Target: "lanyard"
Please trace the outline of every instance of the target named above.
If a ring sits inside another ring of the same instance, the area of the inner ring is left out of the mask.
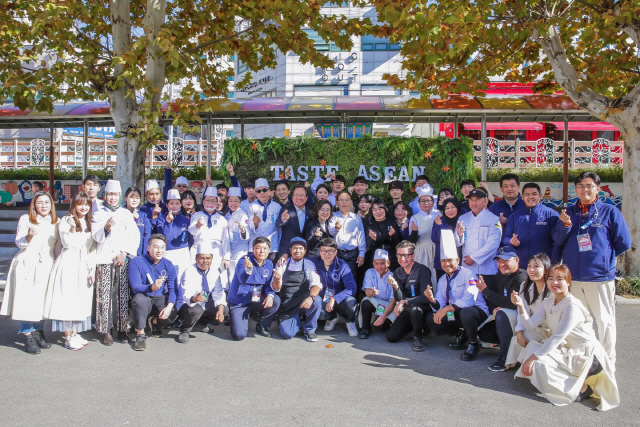
[[[458,274],[461,270],[459,267],[450,277],[446,274],[445,275],[447,287],[445,294],[446,299],[448,304],[451,299],[450,297],[451,295],[451,288],[450,283],[456,278]]]

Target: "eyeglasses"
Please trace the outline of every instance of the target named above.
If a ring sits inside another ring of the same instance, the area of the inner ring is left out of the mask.
[[[269,191],[271,191],[267,188],[262,188],[264,189],[256,190],[254,191],[259,194],[261,193],[265,193]]]
[[[179,184],[174,187],[178,188],[187,188],[188,186],[184,184]]]
[[[422,204],[433,204],[433,200],[420,200],[419,203]]]
[[[346,202],[350,202],[351,200],[352,199],[341,198],[343,199],[339,199],[338,202],[342,202],[342,203]]]
[[[397,254],[397,257],[400,259],[407,259],[414,255],[413,253],[409,254]]]
[[[320,250],[320,254],[325,255],[330,255],[335,253],[336,251],[335,249],[332,249],[328,250]]]
[[[591,191],[597,187],[596,185],[587,185],[579,184],[575,186],[577,190],[582,190],[586,189]]]

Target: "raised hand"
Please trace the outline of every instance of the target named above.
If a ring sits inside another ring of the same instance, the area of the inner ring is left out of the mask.
[[[172,164],[171,160],[168,155],[165,163],[165,167],[166,169],[170,169],[172,168]]]
[[[139,219],[139,213],[137,208],[136,207],[132,213],[133,216],[136,221]]]
[[[394,290],[398,290],[399,286],[393,276],[389,275],[387,279],[387,283],[392,286],[392,287]]]
[[[290,216],[288,212],[289,211],[285,209],[282,214],[281,217],[282,221],[285,223],[289,220]]]
[[[510,240],[510,244],[515,247],[517,247],[520,245],[520,241],[518,239],[518,235],[516,234],[514,234]]]
[[[342,221],[341,219],[337,219],[335,224],[334,227],[336,231],[339,231],[342,227]]]
[[[431,286],[428,286],[424,293],[424,294],[427,298],[430,301],[434,300],[434,296],[433,291]]]
[[[173,212],[171,211],[169,211],[167,215],[167,222],[171,223],[175,218]],[[202,217],[201,219],[203,219]]]
[[[237,223],[236,223],[240,232],[244,234],[245,232],[246,234],[246,229],[244,225],[240,222],[242,221],[237,221]]]
[[[394,227],[390,227],[388,233],[389,236],[393,236],[395,233],[395,229]]]
[[[234,174],[234,170],[233,166],[231,162],[228,162],[226,166],[227,173],[228,171],[231,176],[235,175]]]
[[[418,231],[418,228],[417,221],[411,221],[411,223],[410,227],[411,231]]]
[[[375,241],[377,239],[377,235],[376,234],[372,229],[369,229],[369,233],[368,233],[370,238]]]
[[[465,230],[465,228],[461,221],[458,221],[457,225],[456,226],[456,230],[458,234],[459,237],[462,238],[464,234]]]
[[[499,216],[499,220],[502,225],[505,225],[507,222],[508,218],[504,216],[502,212],[501,212]]]
[[[566,209],[563,209],[559,218],[565,226],[569,227],[572,223],[570,216],[566,213]]]
[[[206,223],[206,221],[204,217],[200,217],[198,220],[198,222],[196,224],[197,229],[199,229],[205,225]]]
[[[524,307],[524,304],[520,296],[519,297],[519,293],[514,290],[511,295],[511,302],[515,305],[519,307]]]
[[[405,230],[409,225],[409,221],[405,218],[403,221],[401,228],[401,230]]]
[[[323,233],[321,227],[318,227],[315,232],[314,235],[317,237],[322,237]]]
[[[442,216],[443,215],[439,214],[438,215],[434,221],[434,223],[438,225],[442,225],[442,219],[441,221]]]
[[[248,256],[245,256],[243,265],[247,268],[251,269],[253,268],[253,264]]]
[[[38,234],[37,230],[34,227],[30,226],[29,226],[26,238],[27,242],[30,243],[31,239],[36,235]]]
[[[110,232],[111,228],[116,225],[116,221],[114,217],[112,216],[107,222],[104,227],[107,232]]]
[[[260,217],[258,216],[256,212],[254,212],[253,220],[255,228],[258,228],[259,224],[261,221]]]
[[[291,175],[292,167],[289,166],[285,169],[284,174],[284,175],[287,180],[289,179]]]

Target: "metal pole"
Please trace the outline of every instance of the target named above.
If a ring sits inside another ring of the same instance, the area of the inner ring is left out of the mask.
[[[83,181],[87,177],[88,162],[88,130],[89,128],[88,123],[88,119],[85,118],[83,121],[83,142],[82,165],[82,173]]]
[[[103,168],[106,168],[107,166],[107,139],[104,139],[103,142]],[[152,165],[151,166],[152,168]]]
[[[516,162],[515,169],[518,170],[519,170],[519,163],[520,165],[519,158],[519,151],[520,142],[519,138],[516,138],[515,143],[515,164]]]
[[[454,121],[453,138],[457,139],[459,135],[458,134],[458,117],[456,114],[454,117]]]
[[[16,138],[14,141],[14,167],[17,168],[18,166],[18,141]]]
[[[242,140],[245,136],[245,129],[244,120],[245,119],[241,118],[241,129],[240,127],[241,134],[241,138]]]
[[[569,182],[568,178],[569,168],[569,156],[568,125],[568,118],[566,114],[564,116],[564,128],[563,137],[564,141],[563,150],[563,204],[566,209],[568,202],[568,186]]]
[[[211,148],[212,142],[212,136],[211,119],[210,114],[208,114],[207,119],[207,145],[206,172],[205,177],[209,176],[211,172],[211,162],[212,152]]]
[[[50,139],[49,162],[49,183],[50,195],[55,202],[54,179],[54,159],[55,155],[54,138],[54,133],[55,129],[52,121],[50,131]]]
[[[486,139],[486,115],[484,112],[481,117],[481,177],[482,181],[486,181],[487,177],[487,161],[486,156],[487,158]]]

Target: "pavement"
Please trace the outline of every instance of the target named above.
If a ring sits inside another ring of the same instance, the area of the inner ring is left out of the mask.
[[[333,332],[319,331],[319,342],[310,343],[298,337],[288,341],[281,339],[273,326],[274,338],[255,337],[251,321],[249,337],[241,342],[232,342],[228,327],[216,326],[214,334],[195,333],[187,345],[177,343],[178,330],[166,330],[163,338],[149,338],[146,352],[134,352],[131,345],[102,346],[94,332],[82,334],[92,342],[82,350],[74,352],[63,348],[60,333],[47,333],[53,348],[35,356],[24,353],[17,322],[0,316],[0,373],[4,386],[0,388],[0,425],[100,426],[132,425],[139,426],[206,425],[311,426],[372,424],[377,426],[496,425],[523,426],[640,426],[640,371],[637,367],[638,338],[640,334],[640,305],[619,305],[617,309],[618,325],[618,344],[617,379],[622,400],[621,406],[605,413],[597,412],[594,399],[557,408],[540,396],[528,380],[513,378],[514,370],[495,374],[486,368],[497,356],[497,349],[483,349],[475,362],[461,362],[460,351],[451,350],[445,345],[453,339],[447,336],[431,336],[423,353],[412,352],[410,339],[391,345],[378,330],[367,340],[348,337],[344,323],[339,323]]]

